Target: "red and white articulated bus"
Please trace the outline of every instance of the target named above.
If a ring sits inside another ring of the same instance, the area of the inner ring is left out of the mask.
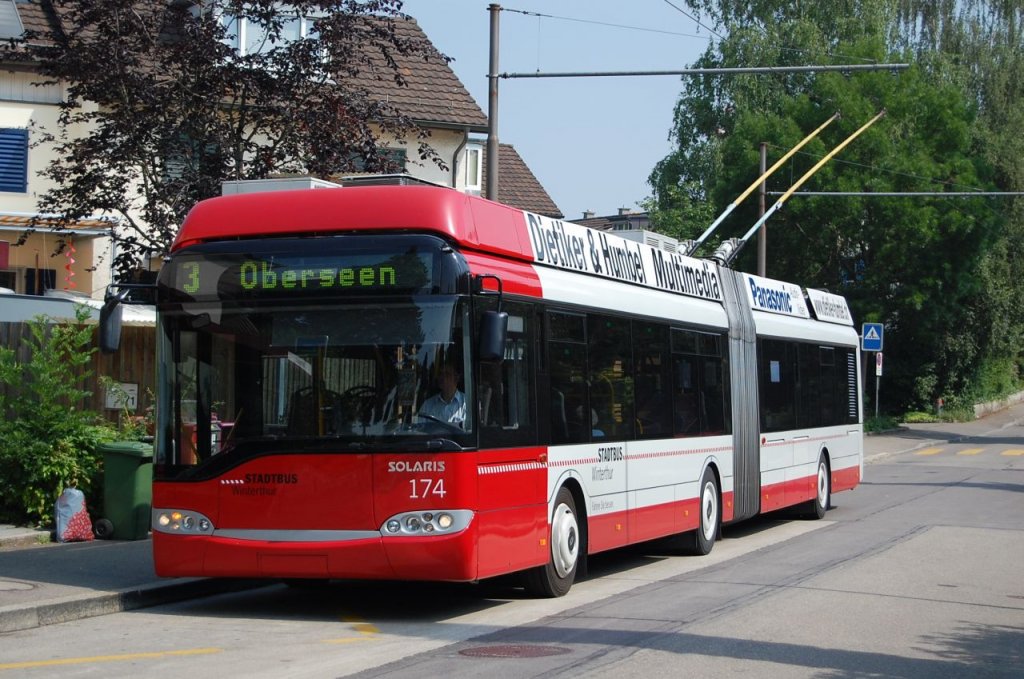
[[[157,284],[159,375],[152,514],[155,564],[159,575],[472,581],[522,571],[527,589],[547,597],[566,594],[590,554],[660,537],[701,555],[710,551],[722,524],[800,504],[811,516],[823,517],[832,493],[858,485],[863,463],[858,337],[843,297],[741,273],[649,244],[521,211],[445,188],[426,186],[369,186],[233,195],[200,202],[187,217]],[[460,398],[445,416],[421,412],[444,370],[454,368]]]

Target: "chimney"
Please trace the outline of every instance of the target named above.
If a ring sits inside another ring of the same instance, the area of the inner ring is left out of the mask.
[[[630,208],[625,207],[621,207],[619,208],[618,209],[618,214],[619,216],[623,216],[631,214],[631,212]]]
[[[591,219],[595,217],[595,212],[587,210],[583,212],[583,219]]]

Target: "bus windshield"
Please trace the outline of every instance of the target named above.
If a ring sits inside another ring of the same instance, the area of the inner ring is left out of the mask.
[[[205,273],[213,268],[208,260],[191,256],[163,275],[175,283],[161,304],[159,342],[161,382],[170,386],[162,392],[158,409],[157,474],[161,476],[205,475],[253,456],[274,453],[458,450],[473,445],[474,432],[468,348],[468,298],[455,294],[366,295],[294,295],[255,300],[224,293],[223,272],[233,270],[228,257],[218,256],[217,270],[222,271],[220,293],[211,292],[195,301],[182,300],[184,267]],[[352,260],[328,262],[322,250],[316,253],[318,269],[342,269]],[[287,265],[301,272],[306,265],[292,257]]]

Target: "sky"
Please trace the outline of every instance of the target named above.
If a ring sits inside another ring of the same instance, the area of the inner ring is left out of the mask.
[[[638,202],[652,194],[647,179],[655,165],[672,150],[669,139],[673,110],[683,85],[680,76],[648,76],[640,77],[529,78],[499,79],[498,140],[514,146],[568,220],[581,218],[585,210],[601,216],[616,214],[620,208],[639,210]],[[501,1],[499,73],[634,71],[672,70],[690,67],[715,36],[672,5],[692,14],[679,0],[513,0]],[[415,18],[435,46],[453,60],[450,65],[486,115],[488,102],[489,19],[488,0],[405,0],[403,11]],[[547,17],[519,14],[513,9],[541,14]]]

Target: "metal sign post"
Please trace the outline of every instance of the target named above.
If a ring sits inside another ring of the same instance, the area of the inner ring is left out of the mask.
[[[883,352],[876,352],[876,369],[875,410],[875,417],[878,418],[879,414],[879,393],[880,379],[883,373]]]

